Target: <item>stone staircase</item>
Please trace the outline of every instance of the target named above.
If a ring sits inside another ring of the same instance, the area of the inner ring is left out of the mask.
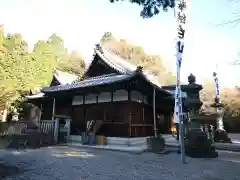
[[[175,138],[170,134],[163,134],[162,137],[164,138],[166,146],[166,149],[172,152],[178,152],[179,154],[180,150],[180,147],[179,142],[175,139],[177,138]]]
[[[167,144],[172,145],[179,145],[179,143],[176,139],[175,137],[174,137],[170,134],[163,134],[162,136],[165,140],[166,145],[169,145]]]

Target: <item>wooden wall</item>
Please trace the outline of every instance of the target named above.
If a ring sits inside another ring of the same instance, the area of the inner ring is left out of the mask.
[[[104,123],[97,133],[100,134],[107,136],[113,136],[117,137],[119,136],[123,136],[127,137],[128,135],[129,119],[129,104],[126,100],[126,102],[120,102],[112,103],[114,102],[109,102],[98,104],[91,104],[79,105],[73,106],[72,123],[75,127],[72,128],[74,129],[78,128],[78,131],[85,131],[86,126],[86,122],[92,120],[103,120]],[[77,131],[76,129],[75,132]]]
[[[103,120],[104,123],[97,133],[103,135],[113,137],[139,137],[150,136],[154,135],[153,126],[153,112],[152,107],[147,105],[135,102],[124,101],[122,102],[109,102],[98,104],[93,104],[79,105],[73,106],[73,110],[72,119],[73,117],[72,126],[72,133],[82,132],[85,131],[86,125],[86,121],[93,120]],[[158,130],[162,125],[158,124]]]
[[[90,120],[103,120],[104,123],[97,133],[107,136],[114,137],[139,137],[150,136],[154,135],[154,128],[153,111],[152,106],[145,104],[136,102],[128,101],[110,102],[91,104],[76,105],[72,106],[72,99],[71,98],[67,99],[56,99],[55,115],[62,115],[71,116],[72,118],[71,128],[72,134],[82,134],[79,132],[84,132],[86,128],[86,122]],[[52,111],[53,99],[48,99],[40,102],[38,102],[38,106],[42,106],[42,120],[51,120],[52,116]],[[165,133],[168,131],[170,124],[170,119],[167,114],[162,114],[161,109],[156,111],[159,115],[160,114],[164,115],[164,123],[160,123],[156,113],[157,128],[160,133]]]
[[[154,124],[153,117],[153,111],[151,107],[144,104],[137,103],[135,102],[131,102],[131,135],[129,136],[134,137],[149,136],[154,134],[153,127],[153,122]]]
[[[53,99],[51,98],[40,98],[38,99],[33,99],[28,101],[28,102],[33,104],[41,109],[42,113],[41,116],[41,120],[51,120],[52,118],[53,101]]]
[[[62,99],[58,98],[57,100],[56,98],[55,107],[55,115],[61,115],[72,116],[72,98],[68,98]]]

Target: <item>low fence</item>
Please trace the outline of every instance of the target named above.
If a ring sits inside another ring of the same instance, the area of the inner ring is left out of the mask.
[[[55,121],[49,120],[44,120],[40,122],[40,131],[47,134],[52,134],[53,136],[54,132]]]
[[[54,129],[55,121],[48,120],[40,121],[40,125],[38,129],[27,129],[28,123],[27,121],[7,122],[0,122],[0,147],[3,148],[11,148],[16,149],[14,148],[19,148],[19,144],[24,144],[24,146],[39,147],[45,145],[50,145],[54,143]]]
[[[15,122],[0,122],[0,136],[4,135],[21,134],[22,134],[23,130],[27,128],[28,121],[17,121]],[[50,120],[44,120],[40,122],[40,126],[38,130],[40,132],[42,132],[48,134],[53,134],[54,130],[54,121]]]

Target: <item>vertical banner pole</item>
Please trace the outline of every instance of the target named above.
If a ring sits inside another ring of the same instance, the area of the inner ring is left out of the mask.
[[[177,81],[175,93],[175,100],[174,119],[175,123],[179,124],[180,136],[180,143],[181,155],[181,159],[182,163],[186,163],[184,141],[184,123],[182,111],[182,99],[181,92],[180,73],[181,65],[182,61],[182,57],[184,46],[185,24],[186,26],[186,12],[185,14],[186,8],[186,1],[184,0],[179,0],[179,3],[177,3],[176,13],[177,17],[178,29],[178,33],[176,47],[177,52],[176,55],[177,76]]]

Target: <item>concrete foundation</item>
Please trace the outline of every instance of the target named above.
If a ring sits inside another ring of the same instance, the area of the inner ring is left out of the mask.
[[[148,137],[129,138],[112,137],[106,137],[106,146],[115,146],[132,147],[146,147],[147,149],[147,142],[146,140]],[[79,135],[70,135],[69,141],[72,142],[78,143],[82,143],[82,137]]]

